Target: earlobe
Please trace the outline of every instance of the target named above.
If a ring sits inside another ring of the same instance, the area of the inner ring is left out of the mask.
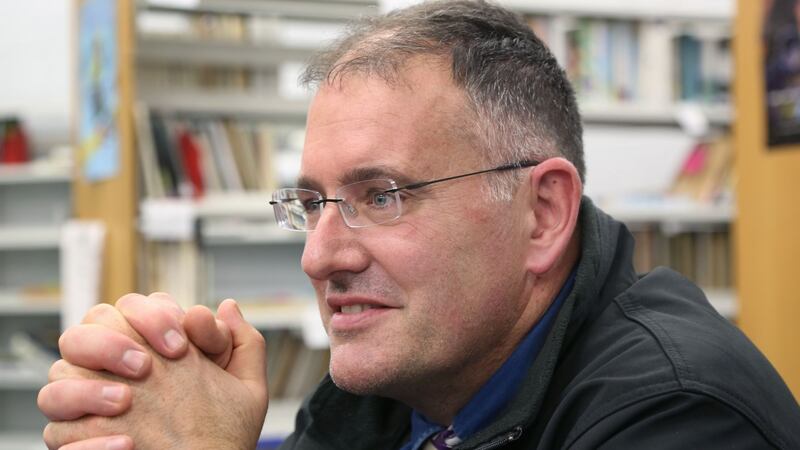
[[[552,158],[541,163],[531,171],[529,181],[531,185],[529,202],[530,210],[530,226],[526,267],[531,273],[538,276],[546,273],[558,264],[567,249],[576,227],[581,198],[582,186],[576,169],[570,162],[562,158]]]

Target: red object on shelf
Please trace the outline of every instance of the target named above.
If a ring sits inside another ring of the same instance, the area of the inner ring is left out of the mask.
[[[19,123],[15,121],[7,122],[4,132],[1,137],[0,146],[0,163],[7,164],[17,164],[29,161],[29,152],[27,139]]]
[[[204,190],[204,185],[200,159],[200,151],[191,133],[187,130],[182,130],[179,135],[179,144],[183,163],[184,171],[193,188],[193,197],[197,198],[202,197]]]

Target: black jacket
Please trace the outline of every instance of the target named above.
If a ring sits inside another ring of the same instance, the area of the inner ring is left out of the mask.
[[[490,426],[460,444],[457,449],[681,449],[800,449],[800,407],[770,363],[739,330],[715,312],[699,288],[677,273],[662,267],[640,278],[632,268],[633,239],[627,229],[584,199],[581,208],[582,253],[574,289],[563,305],[543,347],[514,401]],[[280,448],[285,449],[391,450],[399,448],[407,440],[410,429],[410,409],[396,401],[375,397],[360,397],[339,390],[327,376],[298,413],[295,431]]]

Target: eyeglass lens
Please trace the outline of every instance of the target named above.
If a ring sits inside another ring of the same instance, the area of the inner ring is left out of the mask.
[[[325,199],[319,192],[311,190],[291,188],[281,189],[275,192],[273,197],[275,214],[279,224],[283,228],[296,231],[309,231],[315,228],[319,220],[323,208],[326,203],[336,203],[346,224],[351,228],[364,227],[386,223],[399,218],[401,213],[401,201],[399,192],[387,192],[396,188],[395,182],[387,179],[376,179],[363,181],[343,186],[336,190],[334,199]]]

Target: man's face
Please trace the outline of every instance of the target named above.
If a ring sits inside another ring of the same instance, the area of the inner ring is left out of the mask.
[[[519,191],[512,202],[492,202],[485,195],[486,174],[437,184],[417,191],[403,192],[403,215],[389,224],[357,229],[348,228],[334,204],[325,208],[315,231],[309,233],[301,262],[317,293],[320,311],[331,341],[331,376],[340,387],[354,393],[406,397],[442,379],[454,380],[465,371],[479,371],[507,355],[502,352],[516,344],[516,323],[527,300],[521,295],[527,282],[524,267],[525,203]],[[402,81],[391,87],[378,78],[347,74],[342,82],[322,87],[310,109],[301,172],[305,185],[331,198],[339,186],[366,179],[393,178],[399,185],[486,169],[470,129],[464,93],[452,84],[448,70],[427,60],[418,60],[405,69]]]

